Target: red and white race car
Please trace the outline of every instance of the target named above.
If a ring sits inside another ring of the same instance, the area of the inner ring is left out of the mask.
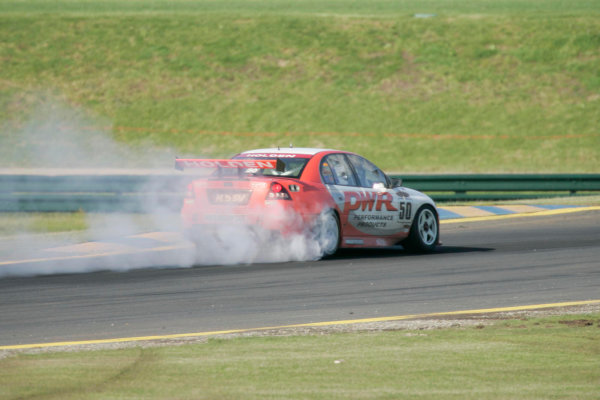
[[[279,235],[302,232],[311,234],[320,245],[322,256],[332,255],[340,248],[392,246],[398,244],[416,252],[431,252],[439,243],[439,217],[433,200],[425,194],[402,186],[400,181],[392,180],[380,169],[365,158],[350,152],[308,148],[270,148],[243,152],[230,159],[176,159],[176,168],[181,170],[190,168],[213,169],[208,175],[192,180],[188,186],[181,213],[183,226],[189,238],[197,241],[214,227],[222,224],[239,225],[263,232],[274,232]]]

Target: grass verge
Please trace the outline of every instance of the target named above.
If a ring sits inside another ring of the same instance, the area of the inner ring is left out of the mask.
[[[571,196],[547,198],[531,199],[520,200],[500,201],[478,202],[475,204],[472,202],[452,203],[452,205],[527,205],[562,205],[585,206],[600,206],[600,195],[590,195],[588,196]],[[449,203],[442,203],[437,206],[442,206]]]
[[[479,0],[375,1],[334,0],[316,1],[263,0],[191,1],[39,1],[7,1],[0,3],[0,156],[5,167],[32,166],[46,161],[57,167],[90,160],[90,153],[69,150],[76,138],[103,142],[96,135],[106,135],[121,145],[136,148],[145,143],[175,149],[178,155],[225,156],[249,148],[283,145],[342,148],[363,154],[388,171],[416,172],[597,172],[600,164],[600,75],[600,14],[595,0],[560,1]],[[123,160],[110,145],[95,146],[91,153],[112,164]],[[417,13],[436,14],[430,18],[414,18]]]
[[[86,214],[82,212],[74,213],[0,213],[0,236],[7,236],[31,233],[52,233],[57,232],[80,231],[86,230],[88,227],[86,220]]]
[[[205,343],[178,346],[129,348],[125,349],[28,354],[20,353],[0,360],[0,397],[7,399],[27,398],[96,399],[114,398],[175,399],[345,399],[360,398],[397,399],[401,398],[440,399],[560,399],[564,398],[595,399],[600,389],[600,312],[585,314],[501,320],[489,325],[414,331],[409,330],[280,337],[257,337],[226,339],[212,339]]]
[[[178,213],[168,214],[147,214],[137,213],[133,214],[117,213],[88,213],[82,211],[72,213],[68,212],[46,213],[0,213],[0,236],[17,236],[21,234],[38,234],[64,232],[72,232],[79,235],[83,239],[91,239],[96,238],[103,233],[110,233],[122,236],[145,232],[172,230],[177,230],[179,218]]]

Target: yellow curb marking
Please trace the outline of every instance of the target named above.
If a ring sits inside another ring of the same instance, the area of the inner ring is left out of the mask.
[[[291,328],[312,327],[318,327],[338,325],[344,325],[379,322],[384,322],[435,317],[466,315],[529,310],[551,308],[600,304],[600,300],[589,300],[585,301],[580,301],[507,307],[446,312],[418,314],[361,319],[333,321],[266,327],[252,328],[178,334],[120,338],[78,341],[44,343],[0,346],[0,351],[5,350],[15,350],[69,346],[118,343],[172,339],[200,337],[228,334],[262,331]]]
[[[190,247],[190,245],[184,244],[177,244],[179,245],[163,246],[150,249],[140,249],[124,251],[112,251],[90,255],[82,255],[66,256],[42,258],[38,258],[22,260],[4,261],[0,262],[0,266],[5,265],[23,264],[39,262],[56,261],[61,261],[77,259],[96,258],[108,256],[135,254],[139,254],[149,252],[156,252],[183,249]]]
[[[492,216],[496,215],[495,213],[470,206],[444,206],[443,209],[465,217],[473,217]]]
[[[78,253],[86,255],[104,254],[112,252],[124,252],[137,250],[136,247],[116,243],[100,242],[84,242],[86,243],[81,243],[63,246],[48,248],[44,250],[55,253]]]
[[[140,234],[129,236],[131,238],[137,238],[150,239],[161,242],[166,243],[176,243],[181,241],[181,234],[178,232],[162,232],[156,231],[158,232],[151,232]]]
[[[547,211],[547,209],[545,208],[527,205],[502,205],[500,206],[496,206],[499,208],[510,211],[516,213],[527,213],[538,212]]]
[[[493,216],[481,217],[461,218],[440,220],[440,224],[451,224],[465,222],[471,222],[486,221],[516,218],[523,218],[543,216],[548,216],[581,212],[590,211],[600,211],[600,206],[595,206],[591,207],[587,207],[569,208],[549,210],[538,212],[522,214],[495,215]]]

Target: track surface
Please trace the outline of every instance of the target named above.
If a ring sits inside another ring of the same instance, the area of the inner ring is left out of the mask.
[[[318,262],[198,267],[187,269],[149,269],[121,273],[113,272],[0,279],[0,345],[82,340],[209,331],[435,312],[595,299],[600,298],[600,211],[591,211],[564,215],[442,225],[443,245],[437,253],[429,255],[409,255],[397,249],[346,252],[335,258]]]

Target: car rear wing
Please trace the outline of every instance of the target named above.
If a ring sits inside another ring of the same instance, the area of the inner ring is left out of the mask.
[[[280,172],[285,171],[285,164],[281,159],[277,158],[277,159],[266,160],[262,159],[251,159],[247,160],[241,159],[175,159],[175,169],[182,171],[188,168],[215,168],[219,169],[226,168],[249,169],[274,169]]]

